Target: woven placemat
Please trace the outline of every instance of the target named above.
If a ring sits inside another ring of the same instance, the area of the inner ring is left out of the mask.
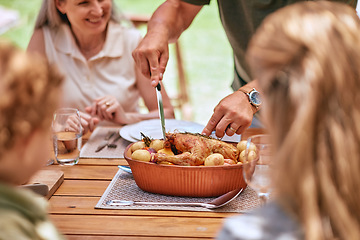
[[[123,158],[125,149],[131,142],[128,141],[122,138],[121,138],[117,141],[116,142],[117,147],[115,148],[104,147],[101,151],[97,152],[95,152],[99,145],[101,145],[105,140],[105,138],[109,132],[112,132],[119,133],[120,128],[116,128],[104,127],[98,126],[91,135],[88,141],[84,145],[81,150],[80,154],[80,158]],[[110,142],[115,138],[116,137],[111,137]]]
[[[213,210],[201,207],[173,206],[143,205],[121,206],[110,206],[106,204],[107,201],[116,199],[123,200],[157,202],[196,202],[203,203],[211,201],[216,198],[205,198],[183,197],[178,197],[155,194],[143,191],[136,184],[132,175],[121,170],[119,170],[94,208],[107,209],[119,209],[164,210],[194,211],[219,212],[246,212],[259,206],[260,202],[255,191],[250,188],[246,188],[238,197],[228,204],[220,208],[214,209]]]

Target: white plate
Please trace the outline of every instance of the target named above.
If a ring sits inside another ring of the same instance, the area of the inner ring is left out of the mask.
[[[135,139],[130,136],[130,132],[129,131],[130,127],[132,127],[132,125],[126,125],[122,127],[119,132],[121,137],[128,141],[132,142],[136,142],[139,141]]]
[[[127,125],[121,128],[120,133],[121,137],[131,142],[136,142],[142,140],[140,132],[144,133],[145,135],[154,139],[161,139],[163,138],[161,130],[161,124],[159,119],[154,119],[150,120],[146,120],[138,123]],[[182,132],[201,133],[204,127],[203,125],[194,122],[172,119],[166,119],[165,122],[166,132],[173,132],[175,131]],[[241,139],[241,135],[236,134],[232,136],[225,135],[221,140],[231,142],[239,142]],[[218,138],[215,135],[215,131],[210,136],[214,138]]]
[[[154,139],[163,139],[160,120],[158,119],[150,119],[152,120],[147,120],[137,123],[125,126],[120,129],[120,135],[125,139],[131,142],[135,142],[142,139],[140,131],[147,136]],[[204,127],[203,125],[194,122],[172,119],[166,119],[165,122],[166,132],[175,132],[173,131],[182,132],[201,133]]]

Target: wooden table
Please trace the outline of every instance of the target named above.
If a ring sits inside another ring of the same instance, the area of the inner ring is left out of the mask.
[[[97,203],[118,170],[117,165],[128,165],[124,159],[80,159],[78,165],[72,166],[67,166],[51,165],[44,169],[54,169],[63,171],[65,180],[59,188],[50,199],[50,212],[52,220],[58,228],[68,239],[79,240],[101,239],[105,240],[116,239],[208,239],[214,238],[221,227],[225,218],[234,215],[233,213],[192,212],[182,211],[117,210],[94,209],[94,207]],[[249,129],[242,135],[245,140],[248,136],[261,133],[262,129]]]

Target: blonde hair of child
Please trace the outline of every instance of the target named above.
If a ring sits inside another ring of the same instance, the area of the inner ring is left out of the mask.
[[[0,41],[0,156],[9,149],[13,147],[14,143],[21,139],[25,138],[35,130],[50,126],[52,114],[56,108],[58,102],[60,85],[63,80],[63,76],[57,71],[56,67],[49,65],[46,60],[39,56],[32,55],[14,47],[11,43]]]
[[[358,186],[360,179],[360,36],[360,21],[354,9],[344,4],[326,1],[296,3],[284,8],[266,18],[249,45],[248,59],[255,78],[259,80],[260,88],[264,92],[265,99],[263,117],[274,139],[276,154],[275,184],[281,203],[297,217],[303,228],[307,239],[360,239],[360,193]]]

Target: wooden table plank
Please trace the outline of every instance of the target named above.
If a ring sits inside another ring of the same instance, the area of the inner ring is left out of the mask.
[[[87,215],[62,215],[52,214],[51,218],[57,227],[62,230],[63,234],[74,234],[101,235],[136,236],[169,237],[206,237],[210,238],[216,236],[222,225],[224,220],[223,218],[207,218],[169,217],[135,216],[109,216]]]
[[[128,210],[106,209],[96,209],[94,208],[98,201],[99,201],[100,197],[83,197],[61,196],[53,196],[50,201],[50,214],[79,214],[84,215],[88,214],[95,215],[108,215],[137,216],[161,216],[194,217],[221,218],[236,215],[236,213],[229,213],[207,212],[203,212],[195,211],[197,212],[185,211],[167,211],[145,210]]]
[[[111,236],[97,235],[93,236],[77,235],[66,235],[67,239],[70,240],[119,240],[117,239],[126,240],[173,240],[199,240],[214,239],[212,238],[204,238],[200,237],[186,238],[180,237],[182,238],[176,237],[162,237],[156,236],[158,237],[154,237],[146,236],[148,237],[130,236]]]
[[[124,165],[128,165],[127,161],[124,159],[109,159],[103,158],[99,159],[87,158],[80,158],[79,161],[78,165],[104,165],[111,166]]]
[[[101,197],[110,183],[112,181],[108,180],[107,181],[91,180],[65,180],[63,183],[55,193],[54,196],[86,196],[97,197]]]
[[[81,179],[102,180],[112,180],[118,170],[118,166],[100,166],[84,165],[68,166],[52,165],[45,168],[46,169],[51,169],[60,170],[64,172],[64,176],[65,180],[68,179]]]

